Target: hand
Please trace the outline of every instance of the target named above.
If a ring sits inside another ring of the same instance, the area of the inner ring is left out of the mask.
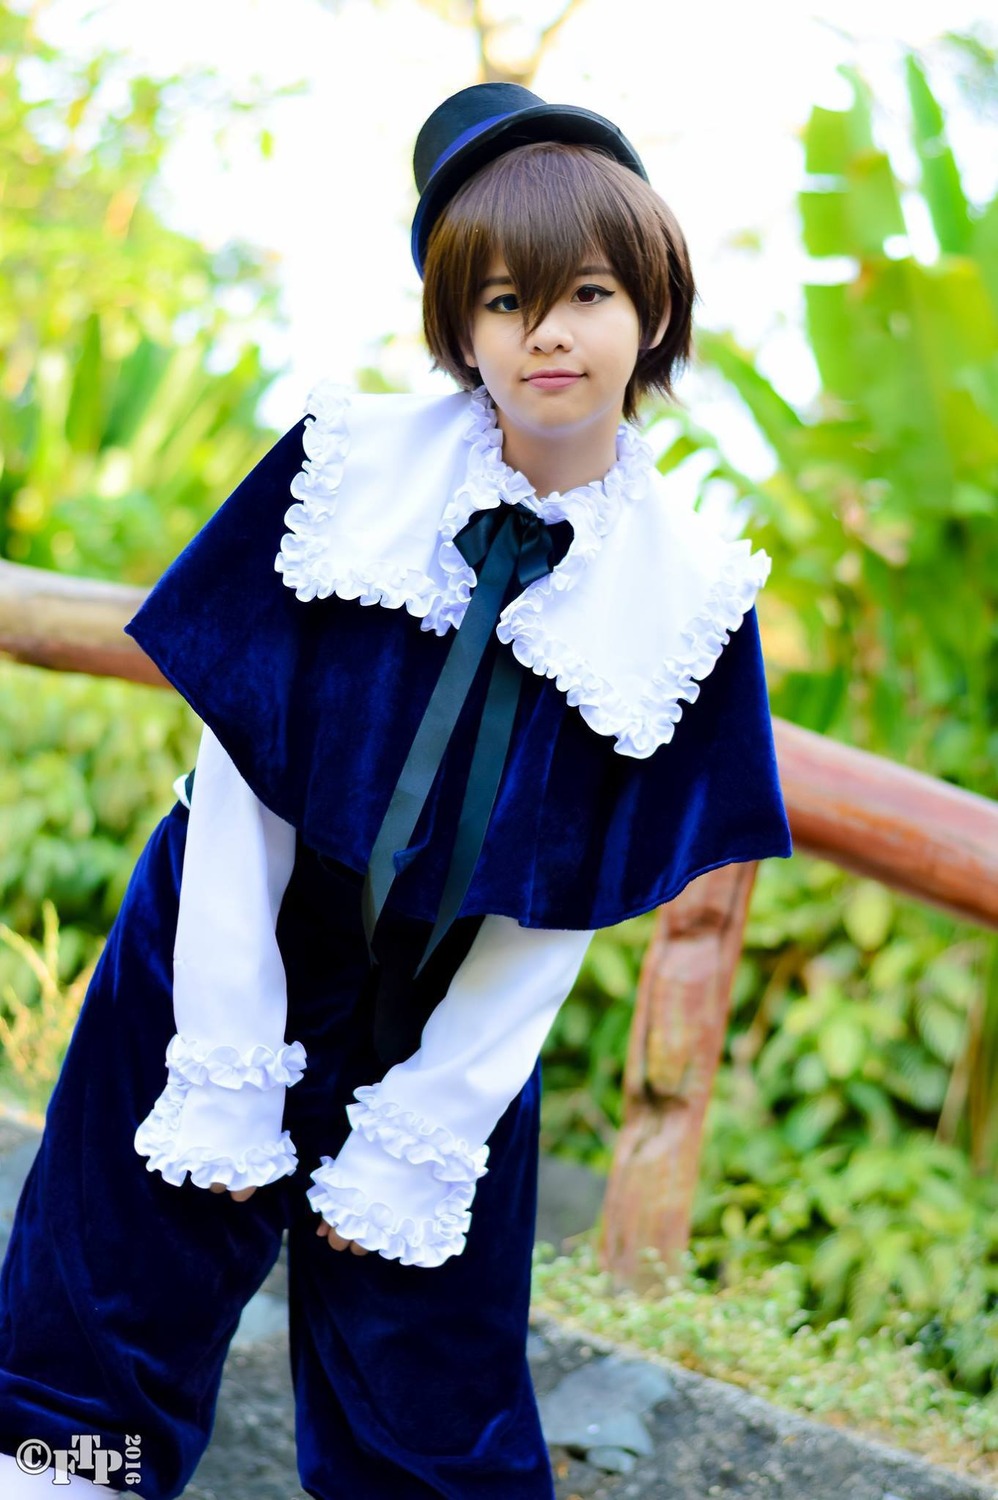
[[[256,1186],[251,1186],[238,1190],[228,1190],[224,1184],[217,1182],[210,1183],[210,1191],[217,1194],[229,1191],[234,1200],[238,1202],[243,1202],[250,1198],[256,1191]]]
[[[326,1237],[331,1248],[335,1250],[341,1251],[349,1246],[351,1253],[358,1255],[365,1255],[369,1253],[368,1249],[355,1242],[342,1238],[334,1228],[323,1219],[317,1229],[317,1236]]]

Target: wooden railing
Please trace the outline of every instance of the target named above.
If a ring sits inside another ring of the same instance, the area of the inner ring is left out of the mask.
[[[705,1115],[727,1029],[732,978],[738,960],[756,866],[728,865],[697,879],[661,911],[642,967],[625,1071],[623,1117],[606,1194],[601,1245],[602,1264],[621,1280],[640,1287],[644,1274],[640,1249],[653,1245],[667,1262],[687,1245]],[[795,849],[830,861],[944,909],[976,925],[998,928],[998,804],[904,767],[776,719],[776,750]],[[0,561],[0,651],[23,663],[165,686],[163,677],[121,628],[144,598],[144,590],[71,578]]]
[[[639,1257],[643,1246],[654,1246],[668,1265],[688,1243],[704,1119],[727,1028],[731,985],[740,950],[756,865],[726,866],[697,879],[661,911],[642,966],[623,1084],[623,1114],[604,1204],[601,1251],[604,1268],[636,1288],[653,1278]],[[998,803],[780,720],[774,720],[776,751],[795,850],[822,858],[942,908],[978,926],[998,927]]]

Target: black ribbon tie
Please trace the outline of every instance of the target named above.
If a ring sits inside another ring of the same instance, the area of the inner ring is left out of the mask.
[[[374,932],[397,874],[396,856],[403,858],[499,616],[511,580],[515,575],[521,590],[552,570],[553,540],[545,523],[525,505],[501,503],[497,508],[476,514],[455,537],[455,544],[478,579],[421,721],[372,848],[362,898],[364,926],[369,948],[373,947]],[[497,651],[477,733],[448,871],[435,923],[414,975],[419,974],[460,910],[481,851],[513,732],[523,673],[510,650]]]

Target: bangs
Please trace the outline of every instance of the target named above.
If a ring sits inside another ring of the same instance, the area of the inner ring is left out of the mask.
[[[595,147],[538,141],[506,152],[465,182],[440,216],[430,235],[424,267],[424,330],[434,360],[468,390],[478,383],[462,354],[491,264],[498,258],[505,263],[514,286],[526,334],[533,331],[586,265],[606,263],[627,291],[637,311],[643,339],[650,342],[667,314],[670,326],[663,344],[651,358],[640,357],[628,398],[630,416],[637,396],[653,386],[671,395],[670,371],[689,356],[694,288],[685,241],[670,209],[643,178]]]
[[[580,267],[602,259],[615,266],[626,236],[627,210],[600,167],[618,164],[596,152],[545,144],[520,149],[501,158],[470,181],[452,204],[453,232],[464,237],[473,224],[475,232],[467,236],[474,252],[468,269],[474,280],[476,297],[493,259],[500,258],[505,262],[519,299],[526,330],[531,331],[566,290]]]

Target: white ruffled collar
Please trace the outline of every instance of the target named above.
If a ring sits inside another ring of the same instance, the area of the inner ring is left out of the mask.
[[[644,495],[653,458],[649,447],[634,429],[622,423],[617,432],[617,460],[603,478],[540,498],[526,476],[506,463],[502,456],[503,437],[495,407],[484,385],[471,394],[464,437],[469,446],[466,477],[447,503],[440,522],[438,561],[454,591],[433,610],[433,618],[449,627],[459,625],[476,581],[475,573],[466,563],[453,540],[474,514],[503,504],[523,504],[548,524],[568,521],[574,534],[566,554],[551,572],[551,589],[569,589],[600,550],[602,538],[610,531],[624,502]]]
[[[686,703],[691,703],[767,577],[770,559],[744,539],[733,541],[677,494],[658,472],[649,446],[625,423],[617,431],[617,460],[603,479],[540,498],[523,475],[505,463],[495,409],[485,389],[443,397],[352,395],[327,381],[310,394],[303,436],[304,464],[290,485],[294,503],[274,566],[302,602],[334,595],[369,605],[406,609],[424,629],[442,636],[461,623],[477,579],[453,540],[475,512],[521,502],[549,523],[568,521],[574,534],[567,552],[551,573],[531,584],[502,611],[496,634],[533,673],[550,677],[595,732],[613,737],[618,753],[644,759],[672,738]]]

